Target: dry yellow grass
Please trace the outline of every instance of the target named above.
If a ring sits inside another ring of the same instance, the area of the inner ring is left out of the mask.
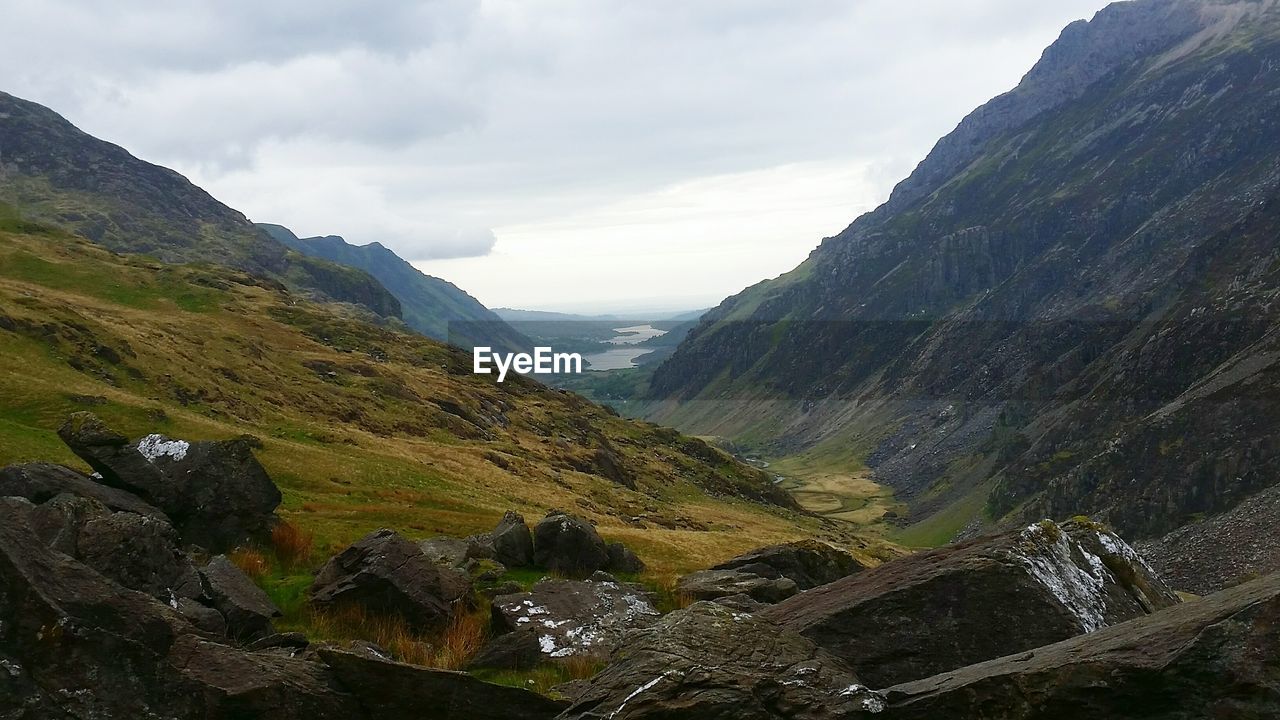
[[[465,535],[491,529],[506,509],[516,509],[533,522],[553,506],[591,518],[607,538],[629,543],[657,576],[696,570],[762,544],[815,536],[852,548],[862,541],[846,528],[761,504],[703,494],[697,482],[751,475],[739,465],[710,465],[686,454],[671,433],[611,416],[579,398],[520,380],[500,386],[456,367],[460,355],[436,343],[339,317],[268,288],[238,284],[208,269],[164,268],[149,261],[114,256],[81,241],[0,234],[0,315],[25,332],[0,329],[0,398],[0,464],[39,460],[82,466],[55,437],[58,424],[92,397],[92,411],[131,437],[157,431],[194,440],[252,434],[263,441],[256,453],[284,493],[281,517],[312,540],[314,558],[324,558],[375,528],[390,527],[410,536]],[[596,434],[607,439],[637,476],[636,491],[571,468],[595,451]],[[98,346],[118,354],[119,363],[102,361]]]

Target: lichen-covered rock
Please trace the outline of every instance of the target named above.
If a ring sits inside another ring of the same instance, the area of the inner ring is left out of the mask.
[[[964,718],[968,720],[1075,720],[1079,718],[1275,718],[1280,699],[1280,574],[1272,576],[1069,640],[885,689],[886,705],[878,712],[852,715],[883,720],[933,720],[937,718]]]
[[[871,687],[885,687],[1083,634],[1175,604],[1178,599],[1120,538],[1091,523],[1056,524],[1046,521],[1025,529],[906,557],[806,592],[761,612],[762,616],[807,637],[845,660]]]
[[[791,579],[778,576],[772,577],[763,577],[754,573],[737,570],[703,570],[681,577],[677,583],[677,592],[698,601],[713,600],[726,597],[744,595],[758,602],[767,604],[776,603],[799,593],[796,583]]]
[[[610,561],[607,547],[592,524],[584,519],[557,511],[552,511],[538,523],[534,530],[534,557],[536,565],[551,571],[577,577],[584,577],[597,570],[605,569]]]
[[[382,529],[369,534],[331,559],[318,573],[310,590],[312,605],[322,608],[351,604],[358,605],[376,614],[399,615],[416,628],[429,629],[443,624],[451,616],[451,609],[445,598],[451,593],[442,580],[440,568],[427,557],[416,544],[390,530]]]
[[[281,612],[271,601],[264,591],[260,588],[224,556],[217,556],[210,560],[200,571],[211,605],[225,617],[228,636],[244,642],[252,641],[274,634],[273,618],[281,616]]]
[[[530,592],[494,597],[492,606],[494,627],[503,633],[532,629],[536,634],[542,654],[549,659],[585,656],[604,658],[621,643],[625,633],[632,629],[648,626],[658,619],[659,614],[642,588],[614,582],[599,582],[568,580],[545,580],[536,584]]]
[[[847,665],[799,635],[779,629],[764,620],[711,603],[701,603],[669,614],[653,627],[629,635],[628,643],[613,656],[610,666],[575,689],[575,703],[561,716],[565,720],[697,718],[701,720],[822,720],[844,718],[863,709],[881,707],[884,698],[864,687]]]
[[[490,535],[495,554],[495,559],[508,567],[528,567],[534,563],[534,546],[532,534],[522,515],[508,510]]]
[[[547,657],[543,653],[537,630],[533,627],[526,627],[498,635],[487,642],[484,646],[469,663],[470,668],[513,670],[529,670],[546,661]]]
[[[789,543],[763,547],[746,553],[714,566],[712,570],[736,570],[753,573],[765,577],[782,577],[792,580],[801,591],[830,583],[863,570],[868,567],[845,551],[815,540],[802,540]]]
[[[185,542],[218,551],[226,550],[247,539],[268,532],[276,521],[274,512],[282,497],[245,440],[190,442],[152,434],[133,444],[89,412],[74,413],[58,432],[69,448],[93,467],[104,485],[128,491],[165,512]]]

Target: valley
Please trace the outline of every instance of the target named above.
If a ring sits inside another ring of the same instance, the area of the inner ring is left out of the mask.
[[[627,145],[694,166],[666,174],[603,142],[607,105],[633,93],[654,103],[694,68],[667,73],[659,94],[611,76],[566,42],[563,57],[539,58],[521,33],[593,33],[601,19],[486,5],[371,73],[360,42],[303,63],[337,94],[326,63],[366,85],[341,111],[293,107],[287,81],[235,109],[245,122],[205,127],[214,143],[285,116],[305,130],[186,167],[253,202],[271,194],[269,222],[254,221],[179,174],[81,130],[51,108],[0,91],[0,720],[349,720],[901,720],[1253,719],[1280,716],[1280,189],[1280,0],[1127,0],[1066,26],[1014,88],[971,111],[878,206],[768,274],[751,265],[766,243],[796,242],[783,226],[716,234],[711,210],[734,198],[743,217],[795,223],[822,208],[787,195],[797,172],[849,181],[853,174],[794,159],[782,165],[707,118],[736,82],[769,83],[761,74],[722,76],[706,118],[677,102],[661,109],[697,123],[695,150],[627,125]],[[707,287],[664,287],[654,276],[624,304],[616,264],[644,266],[644,237],[666,250],[672,279],[693,268]],[[536,69],[499,93],[462,48],[475,24],[485,41]],[[661,26],[710,26],[755,56],[754,21],[708,6],[663,15]],[[571,313],[486,305],[541,298],[555,308],[697,308],[730,270],[755,283],[706,310]],[[818,131],[852,85],[827,90],[830,108],[795,102],[815,124],[799,157],[842,152]],[[562,105],[558,121],[509,138],[494,103],[535,111]],[[552,126],[601,157],[627,197],[612,200],[594,165],[555,148]],[[592,65],[591,81],[529,96],[564,65]],[[787,53],[813,59],[828,37],[805,25],[804,11]],[[379,44],[421,21],[380,9]],[[428,82],[422,98],[406,88],[458,71],[459,99]],[[279,162],[292,182],[272,190],[259,164]],[[489,259],[521,277],[465,276]],[[865,155],[857,175],[867,182],[890,166]],[[1026,7],[1007,32],[1032,32]],[[140,99],[117,92],[113,113]],[[598,134],[568,121],[594,117]]]

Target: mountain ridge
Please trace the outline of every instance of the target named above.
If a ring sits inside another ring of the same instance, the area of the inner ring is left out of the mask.
[[[1268,351],[1272,248],[1264,241],[1276,224],[1275,70],[1280,54],[1280,17],[1273,2],[1140,1],[1109,6],[1088,23],[1070,26],[1023,83],[1036,90],[1005,94],[969,117],[882,206],[821,245],[798,269],[732,297],[708,315],[653,377],[654,419],[756,445],[776,453],[856,454],[908,505],[906,523],[943,524],[951,535],[1046,515],[1094,513],[1136,537],[1156,537],[1203,514],[1220,512],[1272,483],[1274,429],[1261,406],[1272,380],[1255,370],[1252,392],[1229,383],[1165,416],[1152,415],[1198,383],[1218,387],[1219,366],[1230,361],[1257,369]],[[1081,85],[1070,72],[1079,53],[1097,60]],[[1007,110],[1021,96],[1053,99],[1052,106]],[[1041,77],[1067,77],[1060,93],[1038,86]],[[1241,423],[1260,423],[1256,436],[1242,434]]]
[[[429,337],[463,346],[486,345],[512,351],[526,350],[532,346],[531,341],[509,326],[496,314],[460,288],[446,280],[422,273],[390,249],[375,241],[365,245],[355,245],[336,235],[300,238],[287,228],[279,224],[257,223],[258,227],[282,244],[306,255],[354,267],[369,273],[386,287],[400,302],[403,318],[409,326]]]

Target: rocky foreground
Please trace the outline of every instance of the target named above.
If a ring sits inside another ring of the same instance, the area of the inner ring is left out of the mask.
[[[0,472],[0,718],[494,718],[563,719],[746,718],[1264,718],[1280,714],[1280,576],[1271,576],[1184,603],[1130,546],[1106,528],[1083,520],[1043,524],[866,567],[836,548],[809,541],[760,549],[681,579],[676,587],[689,606],[663,614],[651,590],[616,577],[643,571],[643,562],[624,546],[603,541],[588,521],[554,510],[531,527],[513,512],[482,536],[412,541],[389,529],[372,533],[323,563],[307,593],[314,609],[354,608],[429,632],[478,607],[491,607],[490,637],[467,666],[515,671],[577,661],[597,662],[603,670],[544,694],[484,682],[470,674],[396,662],[388,651],[369,642],[327,643],[273,628],[280,611],[224,553],[274,527],[279,494],[252,454],[251,440],[193,443],[156,435],[131,442],[85,414],[64,425],[62,438],[96,470],[93,476],[55,465],[21,465]],[[502,580],[509,568],[531,568],[556,574],[527,588]]]

